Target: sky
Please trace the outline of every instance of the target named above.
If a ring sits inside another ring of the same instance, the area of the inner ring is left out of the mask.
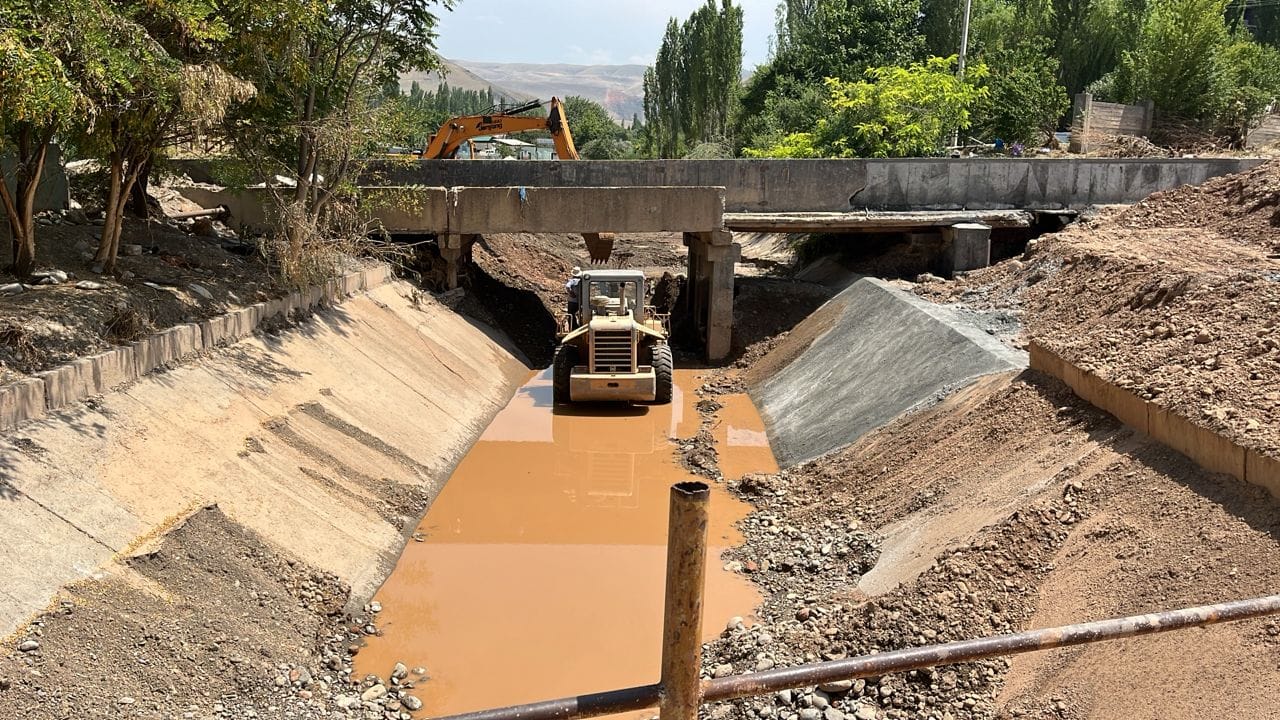
[[[595,64],[652,64],[670,16],[685,20],[704,0],[557,0],[548,3],[537,0],[458,0],[453,11],[440,13],[438,51],[449,59],[497,62]],[[769,38],[774,28],[774,10],[779,0],[737,0],[744,10],[744,69],[749,70],[767,58]]]

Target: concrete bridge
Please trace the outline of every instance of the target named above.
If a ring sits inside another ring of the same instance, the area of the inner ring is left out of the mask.
[[[965,159],[929,158],[872,160],[469,161],[386,160],[375,163],[360,178],[369,207],[389,232],[437,235],[450,286],[456,286],[458,265],[468,260],[474,239],[486,233],[614,233],[681,232],[689,249],[688,274],[693,314],[711,360],[721,359],[729,353],[732,321],[733,270],[740,253],[731,232],[902,232],[941,235],[944,267],[950,270],[972,269],[989,263],[991,229],[1029,227],[1034,213],[1070,211],[1096,205],[1133,203],[1154,192],[1252,168],[1263,160],[1243,158],[1137,159]],[[187,188],[182,193],[206,207],[228,205],[234,224],[248,230],[268,228],[265,191]],[[177,163],[177,169],[200,182],[217,182],[216,168],[207,161]]]

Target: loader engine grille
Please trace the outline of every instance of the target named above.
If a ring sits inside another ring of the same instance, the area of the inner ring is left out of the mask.
[[[592,372],[608,372],[629,373],[633,371],[633,344],[631,331],[596,331],[593,336],[592,349]]]

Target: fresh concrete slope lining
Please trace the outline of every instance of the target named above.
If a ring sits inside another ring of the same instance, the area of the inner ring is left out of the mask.
[[[782,466],[793,465],[816,457],[853,442],[909,410],[938,401],[982,375],[1024,368],[1027,364],[1027,354],[1010,349],[977,325],[972,314],[932,304],[872,278],[862,278],[845,289],[789,334],[797,343],[816,335],[807,348],[788,347],[787,340],[769,354],[795,357],[777,372],[750,387],[751,394],[764,417],[774,452]],[[804,327],[821,323],[823,328]]]

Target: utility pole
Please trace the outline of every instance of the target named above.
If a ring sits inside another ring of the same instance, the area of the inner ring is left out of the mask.
[[[958,77],[963,82],[965,74],[965,70],[972,0],[964,0],[959,56],[958,61]],[[953,133],[953,139],[952,146],[955,147],[959,146],[959,130],[957,127]]]

